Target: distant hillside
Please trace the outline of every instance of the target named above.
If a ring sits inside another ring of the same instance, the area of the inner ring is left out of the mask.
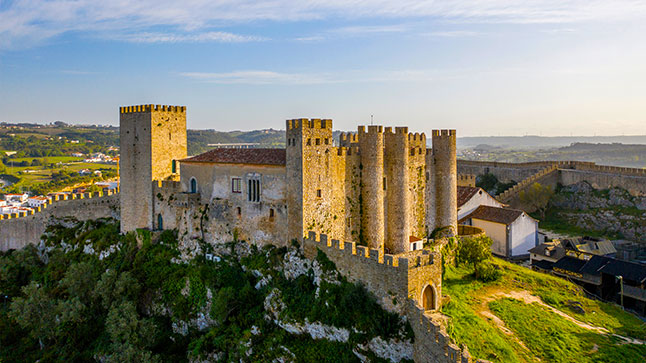
[[[531,149],[546,148],[563,147],[568,146],[574,143],[590,143],[594,144],[599,143],[612,144],[610,143],[633,144],[646,144],[646,135],[635,135],[633,136],[595,136],[591,137],[581,136],[565,136],[553,137],[531,136],[521,136],[523,137],[510,136],[458,137],[457,142],[458,148],[473,148],[482,144],[496,147],[501,147],[513,149]]]
[[[231,143],[259,143],[261,147],[273,148],[285,146],[285,131],[271,129],[248,131],[236,131],[224,132],[213,130],[192,130],[188,129],[188,155],[195,155],[214,148],[208,144]]]
[[[495,146],[479,144],[473,148],[459,150],[458,155],[460,159],[507,162],[526,162],[550,160],[555,161],[563,161],[568,160],[593,162],[602,165],[642,168],[646,167],[646,144],[594,143],[574,143],[568,146],[555,148],[530,149],[493,147]]]

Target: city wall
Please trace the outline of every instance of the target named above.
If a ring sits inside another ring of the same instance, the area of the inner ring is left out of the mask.
[[[104,196],[103,193],[80,193],[71,195],[73,199],[69,199],[50,202],[43,207],[38,207],[33,214],[16,216],[5,214],[0,222],[0,250],[19,249],[29,244],[38,244],[42,235],[48,226],[56,223],[66,218],[73,218],[77,220],[88,220],[111,217],[119,220],[119,193]]]
[[[308,237],[303,240],[303,248],[306,256],[311,259],[315,258],[320,248],[336,265],[337,269],[352,281],[361,282],[366,288],[377,296],[381,305],[390,310],[394,310],[407,316],[415,335],[414,350],[414,362],[443,362],[466,363],[475,362],[466,349],[461,349],[453,343],[439,322],[434,321],[430,311],[419,306],[423,288],[430,286],[434,289],[435,309],[439,308],[439,302],[441,294],[441,259],[439,253],[426,250],[420,250],[398,255],[380,254],[378,250],[356,245],[352,242],[344,242],[336,240],[329,240],[327,236],[310,232]]]

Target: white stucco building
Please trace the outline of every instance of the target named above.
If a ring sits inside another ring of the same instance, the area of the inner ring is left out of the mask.
[[[485,232],[493,241],[491,249],[493,254],[506,258],[524,258],[529,257],[529,250],[538,245],[538,221],[530,216],[522,210],[481,205],[460,220],[460,223],[482,228]]]

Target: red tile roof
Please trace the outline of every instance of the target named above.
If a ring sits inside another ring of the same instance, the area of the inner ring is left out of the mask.
[[[201,154],[181,160],[181,162],[217,163],[234,164],[272,165],[284,166],[286,163],[286,150],[274,148],[251,148],[247,149],[233,148],[217,148]]]
[[[460,207],[470,200],[477,192],[481,190],[481,188],[477,187],[462,186],[458,186],[457,189],[457,204],[458,208]]]
[[[466,217],[462,218],[462,220],[469,219],[477,219],[499,223],[508,225],[512,223],[523,214],[522,210],[494,207],[481,205]]]

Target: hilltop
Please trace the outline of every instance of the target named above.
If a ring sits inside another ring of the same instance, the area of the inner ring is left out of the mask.
[[[383,309],[362,285],[348,282],[322,251],[313,262],[304,257],[298,245],[279,248],[270,245],[260,248],[238,241],[214,246],[197,240],[193,253],[179,245],[173,231],[151,234],[143,231],[122,236],[118,234],[118,223],[112,220],[97,220],[49,227],[42,244],[0,255],[0,290],[9,297],[0,308],[0,360],[194,361],[212,360],[252,362],[278,359],[285,362],[392,361],[411,361],[413,332],[405,318]],[[579,287],[566,281],[496,259],[493,263],[502,275],[498,281],[484,283],[474,279],[470,267],[447,265],[444,277],[445,304],[441,313],[433,313],[444,321],[444,328],[456,342],[467,347],[474,357],[498,362],[579,361],[609,361],[640,362],[646,352],[646,325],[639,319],[615,306],[588,299]]]

